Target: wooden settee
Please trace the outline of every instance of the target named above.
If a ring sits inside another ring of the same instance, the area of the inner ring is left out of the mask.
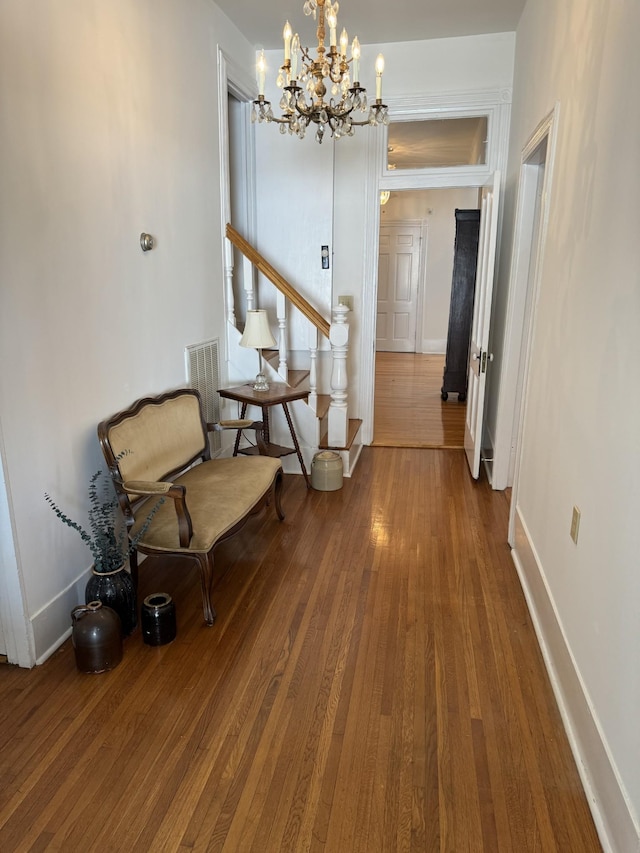
[[[199,392],[192,389],[182,389],[156,396],[140,399],[128,408],[101,422],[98,427],[99,441],[112,477],[131,540],[139,533],[160,498],[164,498],[136,545],[137,551],[149,555],[172,555],[197,561],[200,569],[204,619],[211,626],[217,617],[211,601],[214,567],[213,552],[217,545],[239,531],[251,516],[272,502],[281,521],[284,517],[280,501],[282,470],[280,460],[261,455],[211,459],[208,432],[215,428],[237,428],[239,421],[218,425],[205,423]],[[264,446],[261,432],[262,424],[243,421],[242,428],[255,428],[258,446]],[[134,550],[131,560],[132,575],[137,586],[137,558]]]

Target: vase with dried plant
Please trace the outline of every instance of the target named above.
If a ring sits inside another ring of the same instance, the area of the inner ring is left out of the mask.
[[[45,499],[57,516],[64,524],[77,531],[92,553],[93,560],[92,573],[85,590],[85,602],[99,601],[116,611],[121,620],[123,636],[128,636],[137,626],[137,608],[136,591],[128,569],[128,558],[146,532],[153,517],[165,499],[160,499],[149,512],[144,524],[135,537],[129,539],[119,507],[118,500],[110,478],[105,477],[100,469],[90,479],[89,490],[88,529],[68,517],[46,492]]]

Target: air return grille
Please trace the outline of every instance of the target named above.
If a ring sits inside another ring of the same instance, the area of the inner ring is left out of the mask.
[[[220,411],[218,390],[219,386],[219,366],[218,353],[219,347],[218,338],[200,344],[188,346],[185,351],[187,375],[187,379],[191,387],[199,391],[202,398],[206,422],[217,422],[220,418]],[[220,432],[214,432],[210,434],[212,452],[221,449]]]

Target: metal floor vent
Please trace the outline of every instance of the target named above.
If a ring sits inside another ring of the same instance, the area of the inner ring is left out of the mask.
[[[185,350],[187,377],[189,385],[200,392],[202,399],[206,422],[217,422],[220,418],[220,407],[218,391],[219,387],[219,361],[218,357],[219,343],[217,338],[200,344],[188,346]],[[221,436],[219,432],[210,432],[211,450],[215,452],[221,450]]]

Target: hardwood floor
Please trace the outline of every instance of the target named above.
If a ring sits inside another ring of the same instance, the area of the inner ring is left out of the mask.
[[[457,395],[451,395],[444,403],[440,396],[444,364],[444,355],[378,352],[376,358],[374,426],[374,446],[464,448],[466,404],[458,401]]]
[[[210,629],[203,624],[198,580],[194,568],[148,561],[141,566],[141,595],[167,590],[176,602],[179,635],[171,645],[155,648],[143,645],[139,630],[126,641],[123,662],[109,674],[83,675],[76,670],[70,641],[34,671],[0,666],[0,851],[27,851],[324,851],[328,853],[462,852],[589,853],[600,848],[505,540],[507,497],[469,479],[464,454],[432,450],[365,448],[354,476],[338,492],[307,491],[301,476],[285,477],[285,522],[279,523],[272,512],[251,521],[243,534],[218,549],[215,599],[219,621]]]

